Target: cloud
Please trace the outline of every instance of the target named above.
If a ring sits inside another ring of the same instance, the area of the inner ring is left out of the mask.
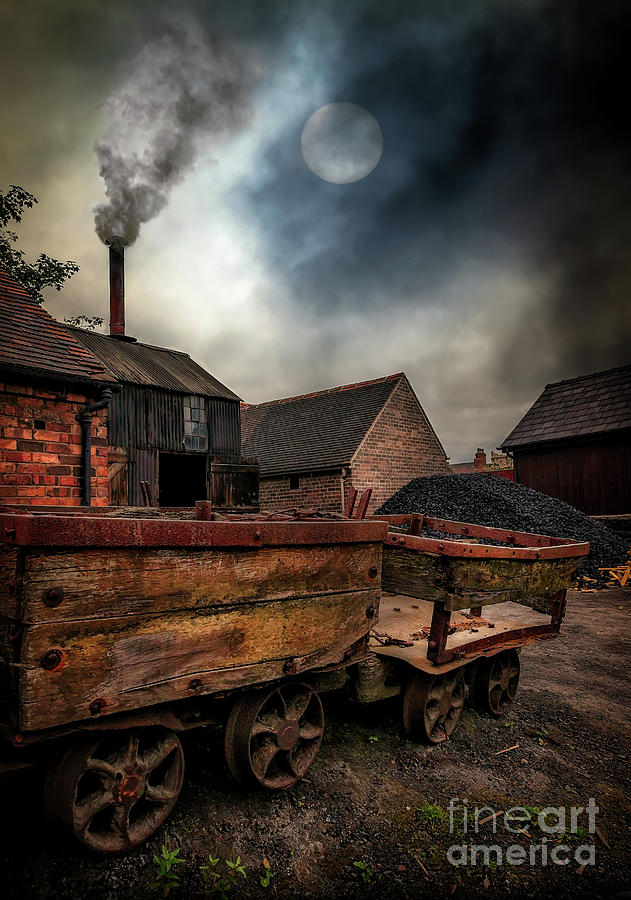
[[[16,86],[3,111],[5,142],[2,159],[8,181],[22,183],[41,198],[21,232],[25,246],[78,260],[83,270],[49,306],[56,314],[106,312],[106,256],[92,234],[92,209],[102,196],[92,145],[108,131],[112,107],[106,104],[136,72],[135,90],[172,71],[165,90],[142,89],[140,124],[159,110],[151,132],[168,137],[155,156],[143,157],[142,130],[130,141],[142,178],[154,191],[136,221],[158,211],[128,255],[127,321],[136,336],[187,350],[248,400],[256,401],[406,369],[450,455],[466,459],[477,446],[489,447],[505,436],[547,382],[627,362],[631,343],[628,309],[631,188],[624,35],[631,15],[622,0],[511,0],[396,2],[197,2],[183,6],[184,40],[163,29],[165,3],[93,5],[64,1],[45,8],[27,1],[10,24],[4,61]],[[302,127],[317,107],[336,101],[361,104],[375,116],[384,135],[383,157],[369,177],[349,185],[328,184],[309,171],[299,151]],[[217,94],[208,90],[182,146],[168,128],[199,94],[201,72],[213,75],[213,58],[203,51],[217,24],[236,99],[227,120],[215,119]],[[112,108],[124,123],[139,105],[134,94]],[[159,46],[166,50],[146,67],[148,48]],[[111,171],[115,179],[128,170],[117,163]],[[194,48],[189,62],[181,47]]]

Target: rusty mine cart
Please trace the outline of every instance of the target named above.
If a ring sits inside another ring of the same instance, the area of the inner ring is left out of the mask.
[[[365,703],[403,692],[403,721],[409,736],[436,743],[450,737],[461,715],[467,679],[475,705],[500,715],[517,691],[520,645],[558,633],[564,611],[565,593],[589,545],[412,516],[359,519],[294,514],[240,515],[213,522],[172,516],[164,509],[154,518],[125,518],[109,509],[0,512],[0,773],[35,765],[46,766],[44,792],[47,815],[92,850],[123,852],[142,844],[164,821],[177,801],[184,777],[184,758],[178,732],[219,721],[225,728],[225,752],[229,770],[241,784],[286,789],[303,777],[319,751],[325,722],[319,692],[345,687],[354,699]],[[511,600],[552,616],[545,626],[505,614],[494,622],[481,618],[482,607]],[[440,540],[418,536],[423,527],[447,534]]]

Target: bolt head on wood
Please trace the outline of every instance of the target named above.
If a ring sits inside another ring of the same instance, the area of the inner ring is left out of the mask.
[[[57,586],[55,587],[47,588],[44,592],[43,597],[43,601],[46,606],[52,608],[56,607],[61,604],[64,598],[64,593],[63,588]]]
[[[63,653],[58,649],[51,649],[44,654],[41,659],[41,667],[47,670],[54,670],[60,666],[63,658]]]

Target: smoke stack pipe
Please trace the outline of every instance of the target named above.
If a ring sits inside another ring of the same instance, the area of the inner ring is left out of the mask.
[[[110,292],[110,336],[125,336],[125,305],[124,301],[125,289],[124,266],[124,242],[121,237],[111,236],[106,242],[109,247],[109,270]]]

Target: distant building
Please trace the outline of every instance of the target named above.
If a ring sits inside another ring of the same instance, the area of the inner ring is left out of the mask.
[[[631,365],[547,385],[544,391],[502,444],[502,448],[513,455],[517,481],[542,492],[559,498],[592,515],[631,513]]]
[[[259,404],[242,406],[242,447],[246,456],[257,458],[261,466],[260,501],[262,508],[278,509],[299,506],[342,511],[351,484],[360,492],[371,486],[373,493],[369,511],[373,511],[413,477],[448,473],[447,456],[406,376],[399,373],[370,381]]]
[[[506,478],[510,480],[514,480],[513,466],[513,460],[508,454],[491,451],[491,462],[487,463],[486,453],[483,448],[478,448],[473,460],[469,462],[451,464],[450,469],[453,474],[466,474],[479,472],[493,474]]]

